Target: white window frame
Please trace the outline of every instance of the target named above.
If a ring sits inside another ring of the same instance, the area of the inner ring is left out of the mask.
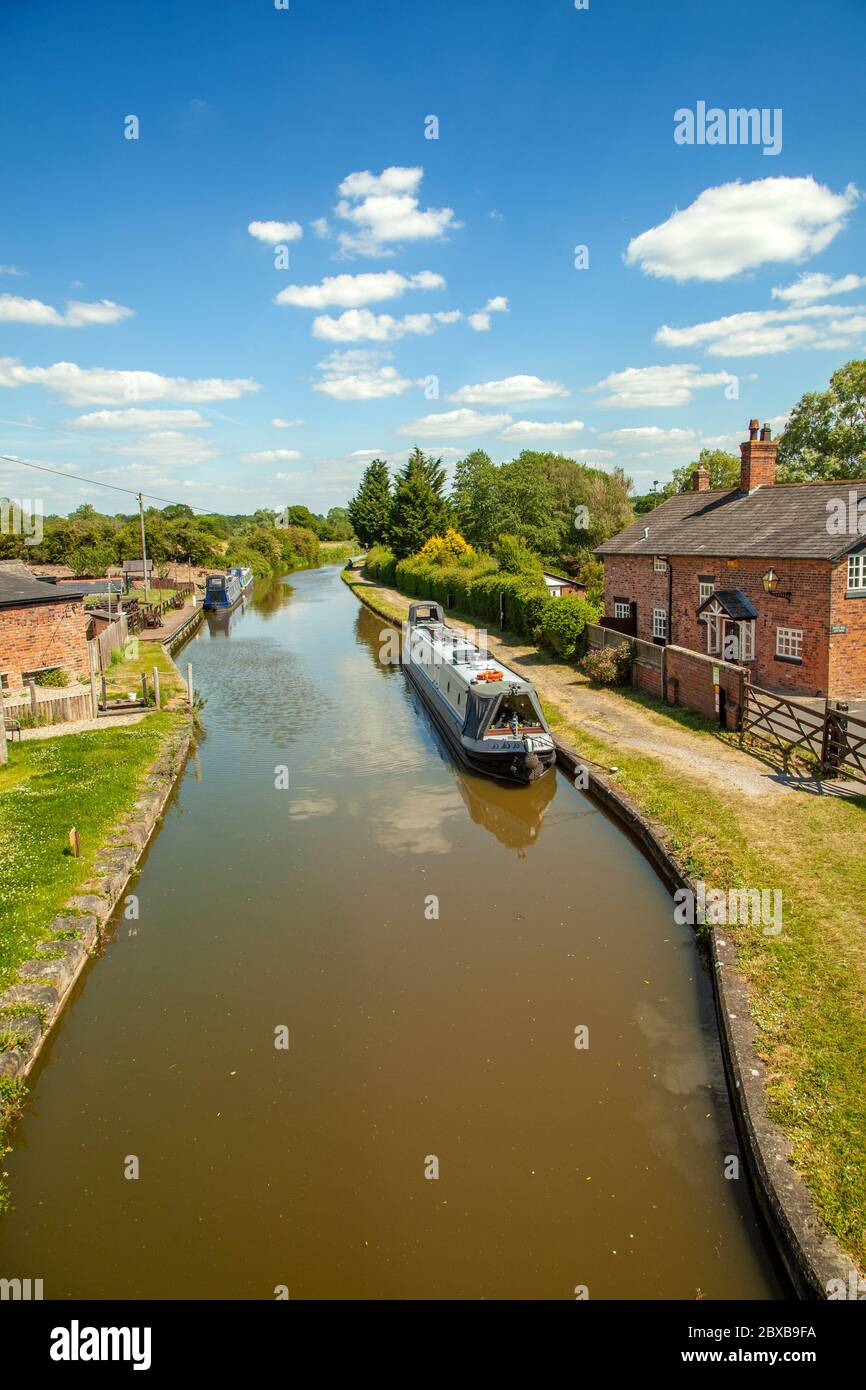
[[[739,623],[740,633],[740,661],[745,662],[755,661],[755,620],[744,620]]]
[[[654,556],[654,571],[663,573],[668,571],[668,563],[664,558],[659,556]]]
[[[790,660],[803,661],[803,647],[804,633],[802,629],[781,626],[776,628],[776,656]]]
[[[848,556],[847,591],[852,592],[866,591],[866,551]]]
[[[614,617],[618,619],[627,619],[631,617],[631,602],[614,601]]]
[[[660,608],[653,608],[653,638],[658,639],[667,640],[667,610]]]
[[[698,603],[700,607],[715,591],[715,580],[709,581],[699,580],[699,590]]]
[[[711,655],[718,655],[721,649],[720,630],[720,620],[717,616],[706,619],[707,633],[707,652]]]

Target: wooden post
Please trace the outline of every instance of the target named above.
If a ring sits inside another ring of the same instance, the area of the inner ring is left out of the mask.
[[[153,667],[152,674],[155,702],[155,708],[160,711],[161,707],[160,682],[158,667]]]
[[[72,856],[80,859],[80,839],[79,834],[76,828],[72,827],[69,831],[69,845]]]
[[[102,702],[104,707],[107,706],[107,687],[105,674],[103,671],[101,678],[101,684]]]
[[[148,696],[147,676],[146,673],[142,672],[141,679],[142,691],[142,695],[145,705],[147,704]]]
[[[0,766],[5,766],[8,762],[8,752],[5,725],[5,718],[2,694],[0,694]]]
[[[187,665],[187,692],[190,708],[192,708],[194,695],[192,666],[190,662]]]
[[[28,685],[30,696],[31,711],[34,717],[36,717],[38,713],[38,706],[35,682],[31,680]]]

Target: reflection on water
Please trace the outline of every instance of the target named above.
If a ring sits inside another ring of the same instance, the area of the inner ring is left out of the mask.
[[[37,1274],[50,1297],[270,1298],[279,1283],[295,1298],[571,1298],[578,1282],[600,1298],[773,1298],[779,1291],[745,1183],[724,1181],[724,1156],[737,1152],[714,1025],[712,994],[687,928],[674,924],[670,899],[633,845],[566,778],[554,773],[528,788],[510,788],[457,769],[398,667],[380,663],[382,621],[361,608],[335,569],[294,574],[291,585],[261,587],[225,627],[208,621],[184,652],[206,702],[204,736],[135,885],[141,912],[134,937],[120,918],[43,1056],[8,1167],[15,1210],[0,1223],[0,1277]],[[141,1180],[122,1179],[126,1154],[140,1157]],[[440,1180],[424,1179],[425,1156],[440,1158]],[[275,1050],[274,1030],[290,1029],[290,1050]],[[589,1049],[574,1048],[576,1027],[589,1028]],[[277,768],[289,770],[289,790],[278,790]]]

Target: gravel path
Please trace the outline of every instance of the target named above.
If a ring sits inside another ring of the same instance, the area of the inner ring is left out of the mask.
[[[96,720],[80,720],[29,729],[21,729],[21,741],[34,741],[90,731],[103,730],[113,727],[136,724],[146,717],[145,712],[126,715],[113,716]],[[15,742],[19,741],[16,733]],[[12,740],[10,735],[10,745]]]

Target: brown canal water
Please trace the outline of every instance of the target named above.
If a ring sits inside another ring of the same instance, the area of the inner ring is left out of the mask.
[[[282,1284],[293,1298],[572,1298],[579,1284],[595,1299],[773,1298],[784,1296],[744,1178],[725,1180],[725,1155],[738,1153],[718,1046],[710,985],[688,929],[674,924],[671,900],[632,842],[558,772],[525,790],[466,775],[453,764],[399,668],[380,662],[382,622],[362,608],[331,567],[259,589],[245,610],[203,629],[183,653],[206,700],[205,732],[138,878],[139,922],[117,920],[105,952],[87,972],[37,1071],[7,1164],[14,1208],[0,1224],[0,1276],[43,1278],[45,1298],[272,1298]],[[589,1028],[589,1049],[573,1046],[579,1026]],[[278,1028],[289,1029],[289,1050],[274,1047]],[[131,1155],[140,1163],[138,1180],[123,1176]],[[439,898],[438,921],[424,913],[431,894]],[[289,790],[274,786],[281,766],[289,770]]]

